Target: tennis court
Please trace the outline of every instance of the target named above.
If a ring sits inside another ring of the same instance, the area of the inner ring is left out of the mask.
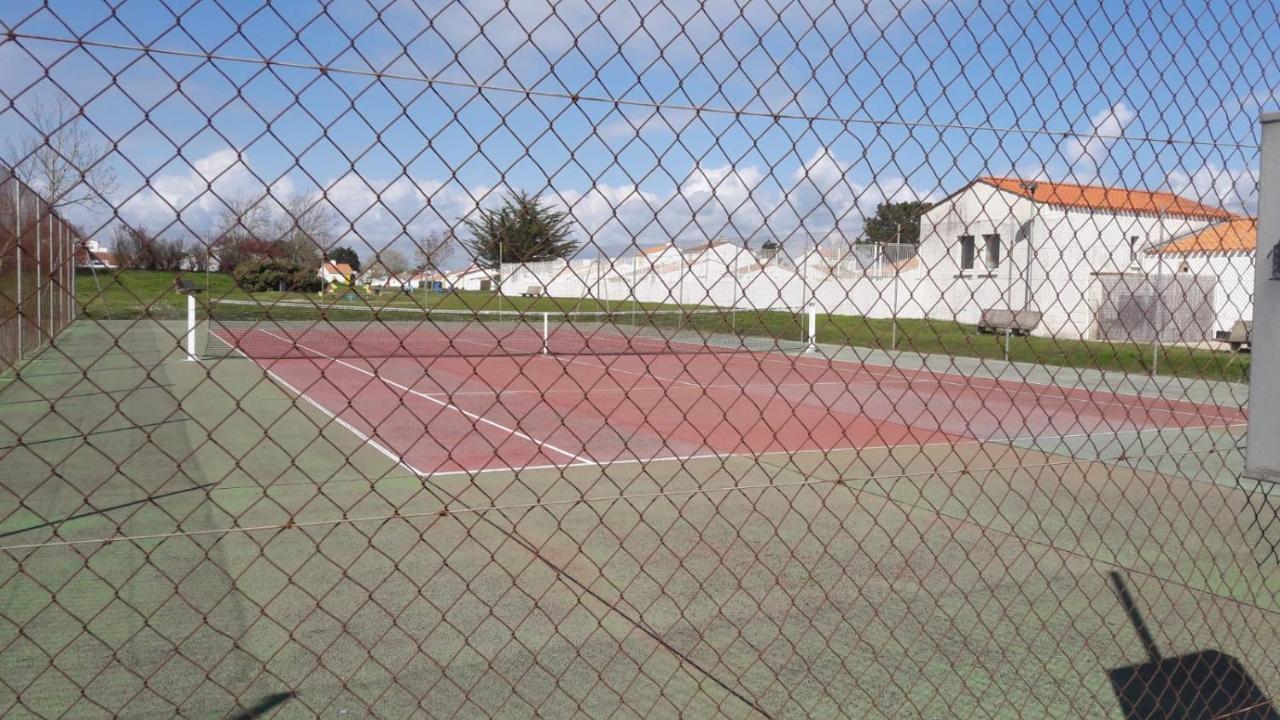
[[[1280,138],[1277,2],[1061,3],[642,2],[11,0],[0,3],[0,524],[0,718],[644,718],[988,718],[1280,720]]]
[[[891,712],[906,705],[926,714],[955,715],[957,707],[1063,717],[1108,714],[1115,704],[1106,671],[1142,660],[1142,650],[1105,581],[1109,570],[1122,567],[1170,654],[1214,646],[1242,660],[1264,686],[1275,681],[1264,658],[1275,639],[1263,615],[1275,600],[1251,568],[1267,560],[1265,527],[1215,524],[1216,517],[1248,514],[1260,498],[1223,479],[1241,437],[1240,416],[1187,388],[1126,393],[1070,384],[1009,380],[946,360],[951,372],[926,369],[928,359],[900,356],[896,368],[855,359],[848,349],[662,353],[401,357],[247,357],[231,351],[187,362],[179,322],[80,322],[30,364],[23,384],[6,389],[3,426],[29,428],[9,443],[4,616],[25,619],[1,669],[15,706],[37,714],[220,715],[238,708],[296,718],[373,706],[382,714],[606,714],[646,706],[658,714],[742,717]],[[68,493],[39,479],[50,465],[75,485]],[[1196,544],[1173,541],[1199,527]]]
[[[982,380],[950,373],[832,360],[787,337],[720,333],[698,328],[688,315],[675,322],[654,313],[625,318],[557,317],[553,329],[546,313],[501,320],[462,313],[448,313],[449,328],[433,313],[411,322],[332,320],[330,314],[345,318],[365,309],[287,307],[288,326],[275,317],[232,320],[216,316],[208,323],[211,340],[258,364],[271,378],[419,476],[716,457],[978,442],[1083,438],[1178,428],[1224,428],[1245,421],[1240,410],[1105,391],[1042,386],[1018,380]],[[280,315],[279,307],[258,310]]]

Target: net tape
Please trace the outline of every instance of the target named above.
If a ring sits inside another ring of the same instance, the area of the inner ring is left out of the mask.
[[[475,311],[387,306],[330,305],[221,299],[205,304],[205,320],[187,330],[192,337],[200,335],[200,324],[207,329],[206,355],[235,353],[256,359],[281,358],[355,358],[530,355],[541,354],[594,355],[720,352],[811,351],[817,311],[786,309],[762,310],[709,309],[675,310],[620,309],[608,311]]]

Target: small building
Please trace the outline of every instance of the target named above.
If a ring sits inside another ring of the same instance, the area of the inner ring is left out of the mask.
[[[414,290],[428,289],[429,290],[436,290],[443,289],[446,283],[445,275],[437,272],[421,271],[417,271],[410,275],[406,281],[409,289]]]
[[[96,240],[89,239],[77,244],[75,252],[77,269],[112,270],[119,266],[113,253],[107,250]]]
[[[345,263],[337,263],[329,261],[322,262],[319,272],[319,276],[325,284],[337,283],[351,285],[355,276],[355,272],[349,264]]]
[[[1253,320],[1254,279],[1257,245],[1257,219],[1244,217],[1222,222],[1177,237],[1147,250],[1142,263],[1152,274],[1204,278],[1212,283],[1213,330],[1229,330],[1237,320]]]
[[[1161,323],[1143,318],[1115,318],[1122,326],[1110,327],[1102,314],[1121,307],[1130,315],[1143,312],[1131,301],[1134,290],[1149,280],[1141,259],[1146,249],[1239,217],[1221,208],[1168,192],[1000,177],[979,177],[940,201],[922,216],[919,253],[925,277],[912,286],[910,303],[925,316],[975,324],[984,309],[1030,310],[1044,314],[1036,333],[1062,337],[1143,342],[1139,329],[1159,336]]]
[[[496,273],[492,270],[479,267],[478,265],[473,264],[463,269],[450,273],[446,277],[448,287],[455,290],[492,291],[497,287]]]

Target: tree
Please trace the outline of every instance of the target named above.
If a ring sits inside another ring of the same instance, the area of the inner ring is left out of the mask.
[[[479,209],[476,218],[464,220],[472,235],[466,245],[479,266],[496,269],[502,262],[526,263],[570,257],[580,245],[570,237],[572,222],[567,213],[554,210],[543,204],[540,198],[514,190],[497,209]]]
[[[444,264],[452,254],[457,243],[454,235],[447,231],[436,231],[425,234],[420,241],[415,241],[414,259],[415,269],[422,272],[442,273]]]
[[[248,292],[283,291],[306,292],[315,292],[321,289],[323,283],[313,269],[298,266],[282,259],[249,258],[238,264],[233,275],[238,287]]]
[[[25,183],[43,196],[55,210],[70,207],[90,207],[108,204],[107,198],[116,191],[116,175],[106,161],[109,150],[108,146],[97,141],[88,126],[82,121],[80,108],[61,94],[52,105],[33,98],[22,115],[32,126],[35,135],[8,144],[8,151],[15,164],[14,173]]]
[[[378,261],[390,274],[398,276],[408,272],[410,268],[409,263],[404,254],[395,249],[387,248],[377,254]]]
[[[337,214],[319,195],[294,195],[283,206],[273,220],[270,239],[281,246],[283,253],[292,263],[301,267],[319,267],[321,260],[321,249],[332,244],[338,224]],[[259,200],[266,205],[267,198],[263,197]]]
[[[394,278],[403,282],[408,280],[407,275],[410,269],[409,264],[403,253],[391,248],[386,248],[376,254],[375,259],[366,269],[364,275],[370,279],[379,279]]]
[[[351,267],[352,270],[358,272],[361,268],[359,256],[354,249],[344,246],[337,246],[328,251],[328,257],[331,262],[336,263],[344,263]]]
[[[875,215],[864,224],[865,237],[868,242],[891,242],[918,243],[920,234],[920,217],[932,206],[927,201],[907,201],[895,203],[879,203]]]
[[[251,258],[284,260],[290,265],[305,269],[318,270],[321,259],[321,248],[331,245],[338,223],[336,213],[314,195],[294,196],[282,205],[266,192],[253,195],[240,195],[223,200],[224,206],[215,225],[207,249],[216,258],[220,271],[233,272],[239,263]]]
[[[268,239],[271,233],[269,212],[263,196],[238,195],[230,198],[220,198],[224,205],[213,227],[207,247],[221,272],[234,272],[239,264],[251,258],[260,257],[282,258],[281,249],[273,246]]]
[[[119,268],[155,270],[180,270],[187,255],[187,244],[181,239],[166,239],[154,235],[144,227],[122,224],[115,229],[112,239],[113,251]]]

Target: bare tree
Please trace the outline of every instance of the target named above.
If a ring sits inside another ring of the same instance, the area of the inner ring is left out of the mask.
[[[269,208],[269,201],[265,195],[239,195],[229,198],[221,198],[224,204],[206,244],[209,253],[221,272],[232,272],[242,262],[252,257],[280,257],[280,250],[269,240],[274,235]]]
[[[154,270],[181,270],[187,254],[187,243],[180,238],[163,238],[153,234],[143,226],[133,226],[122,223],[113,233],[113,251],[120,268]]]
[[[378,265],[382,266],[386,270],[388,274],[398,276],[408,273],[408,260],[404,259],[404,255],[401,251],[388,248],[378,253]]]
[[[423,272],[442,273],[444,264],[451,256],[457,246],[456,237],[449,231],[433,231],[425,235],[419,240],[414,242],[415,248],[414,252],[416,269]]]
[[[31,100],[22,114],[35,133],[8,143],[8,150],[15,164],[14,170],[18,177],[46,198],[55,209],[104,205],[116,189],[116,175],[106,160],[110,148],[95,139],[94,135],[82,118],[80,108],[60,94],[54,103],[50,104],[38,99]]]
[[[283,204],[282,212],[276,220],[276,242],[280,243],[287,258],[296,265],[307,267],[319,267],[323,248],[330,247],[335,241],[339,222],[337,214],[320,194],[295,195]]]

